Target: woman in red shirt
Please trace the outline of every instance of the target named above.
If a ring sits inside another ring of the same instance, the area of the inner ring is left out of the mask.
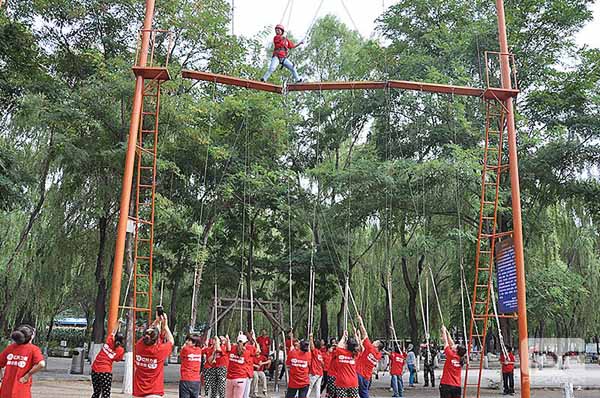
[[[0,355],[0,376],[4,368],[4,373],[0,387],[0,398],[31,398],[31,390],[32,380],[31,376],[45,367],[45,360],[39,348],[30,343],[35,336],[35,332],[34,328],[28,325],[22,325],[12,332],[11,337],[14,343],[10,344]]]
[[[403,397],[403,382],[402,378],[406,361],[407,354],[402,351],[398,343],[394,343],[395,348],[394,352],[389,354],[390,364],[390,368],[391,382],[393,393],[393,397]]]
[[[248,340],[247,336],[242,333],[238,335],[236,346],[232,346],[229,337],[226,335],[226,351],[229,357],[229,362],[227,370],[226,398],[243,398],[248,378],[249,363],[253,368],[253,358],[255,354],[255,350],[246,347]]]
[[[464,346],[455,344],[453,340],[445,326],[442,326],[442,337],[445,343],[444,350],[446,358],[440,383],[440,398],[460,398],[462,393],[461,386],[461,373],[465,355],[467,350]]]
[[[344,335],[338,344],[334,356],[335,367],[336,371],[335,386],[335,390],[336,398],[359,398],[358,383],[358,378],[356,368],[356,359],[361,351],[358,337],[348,337],[347,331],[344,331]]]
[[[286,364],[289,370],[288,387],[285,398],[306,398],[310,383],[309,374],[309,369],[312,357],[310,350],[310,342],[303,340],[296,344],[292,345],[287,356]],[[292,341],[294,341],[293,334],[292,336]]]
[[[113,362],[121,361],[124,355],[125,351],[123,347],[124,343],[124,336],[115,329],[108,337],[105,344],[97,355],[92,365],[91,380],[92,380],[93,392],[92,398],[110,398],[111,392]]]
[[[299,76],[293,63],[288,60],[288,51],[303,44],[302,42],[295,44],[284,36],[285,30],[282,24],[278,24],[275,28],[276,35],[275,35],[273,40],[274,44],[274,49],[269,67],[269,68],[265,74],[260,80],[264,82],[268,80],[272,73],[276,70],[278,65],[281,65],[287,69],[292,73],[295,82],[299,83],[303,81]]]
[[[144,336],[135,344],[134,370],[133,385],[133,397],[140,398],[152,396],[157,396],[162,397],[164,394],[164,362],[168,357],[172,350],[174,342],[173,336],[169,328],[166,314],[157,317],[153,325],[145,331]]]
[[[198,398],[200,390],[200,370],[203,352],[202,347],[202,340],[200,336],[196,335],[188,335],[183,347],[180,352],[181,365],[180,369],[179,398]]]
[[[328,374],[331,361],[331,356],[329,350],[329,348],[326,343],[325,340],[321,340],[320,343],[321,349],[320,349],[323,360],[323,375],[320,389],[320,393],[323,394],[327,386]]]
[[[336,398],[336,390],[335,386],[336,374],[336,362],[334,359],[337,346],[337,341],[334,337],[330,340],[330,344],[328,348],[329,358],[330,363],[328,368],[327,387],[327,398]]]

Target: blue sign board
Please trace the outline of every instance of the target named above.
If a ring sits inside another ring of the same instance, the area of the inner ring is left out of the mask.
[[[511,240],[506,240],[499,243],[496,252],[497,281],[498,287],[498,312],[504,314],[517,312],[517,291],[515,254],[514,247]]]

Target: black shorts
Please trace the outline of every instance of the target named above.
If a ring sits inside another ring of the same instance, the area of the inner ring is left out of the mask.
[[[309,385],[306,386],[301,388],[291,388],[289,386],[286,392],[285,398],[306,398],[308,393]]]
[[[444,384],[440,384],[439,388],[440,392],[440,398],[461,398],[462,394],[462,391],[461,387],[448,385]]]

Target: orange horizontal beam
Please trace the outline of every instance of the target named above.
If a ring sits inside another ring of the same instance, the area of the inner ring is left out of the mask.
[[[494,99],[503,100],[517,96],[519,90],[512,90],[496,88],[490,88],[486,89],[463,86],[458,86],[441,84],[394,80],[386,81],[359,81],[337,82],[310,82],[294,84],[289,84],[286,91],[316,91],[339,90],[355,90],[384,89],[388,87],[396,89],[465,96],[484,97],[488,99]],[[184,70],[181,75],[185,78],[207,81],[271,92],[282,94],[284,90],[278,85],[206,72]]]
[[[205,72],[186,70],[182,70],[182,76],[189,79],[206,81],[241,87],[281,94],[283,92],[282,87],[278,85],[241,78],[237,78],[225,75],[216,74]]]
[[[163,81],[170,80],[170,75],[168,69],[163,67],[146,67],[134,66],[132,69],[136,76],[141,76],[145,79],[154,80],[158,80]]]

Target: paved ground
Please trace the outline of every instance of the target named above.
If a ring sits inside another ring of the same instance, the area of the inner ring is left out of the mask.
[[[565,382],[572,382],[575,387],[575,398],[600,398],[600,365],[576,365],[566,370],[560,370],[556,368],[540,370],[531,369],[532,397],[537,398],[557,398],[565,396],[560,385]],[[85,363],[85,375],[73,375],[67,374],[71,364],[71,359],[49,358],[47,370],[35,376],[33,398],[60,398],[87,397],[91,396],[91,386],[89,375],[89,364]],[[171,364],[165,368],[166,397],[177,397],[177,383],[179,376],[179,365]],[[389,375],[382,373],[378,380],[374,380],[372,396],[376,398],[392,397],[388,390],[389,382]],[[420,386],[413,389],[406,389],[405,397],[439,397],[437,389],[426,389]],[[123,363],[117,363],[114,368],[115,380],[113,387],[113,393],[115,397],[127,397],[120,393],[124,367]],[[496,385],[500,378],[499,370],[484,370],[482,385],[486,387]],[[481,398],[503,397],[498,389],[487,389]],[[281,394],[271,393],[270,398],[280,398]],[[517,374],[515,385],[519,385],[519,379]],[[439,370],[435,377],[440,378]],[[521,396],[517,391],[516,397]],[[404,378],[406,383],[407,374]]]

